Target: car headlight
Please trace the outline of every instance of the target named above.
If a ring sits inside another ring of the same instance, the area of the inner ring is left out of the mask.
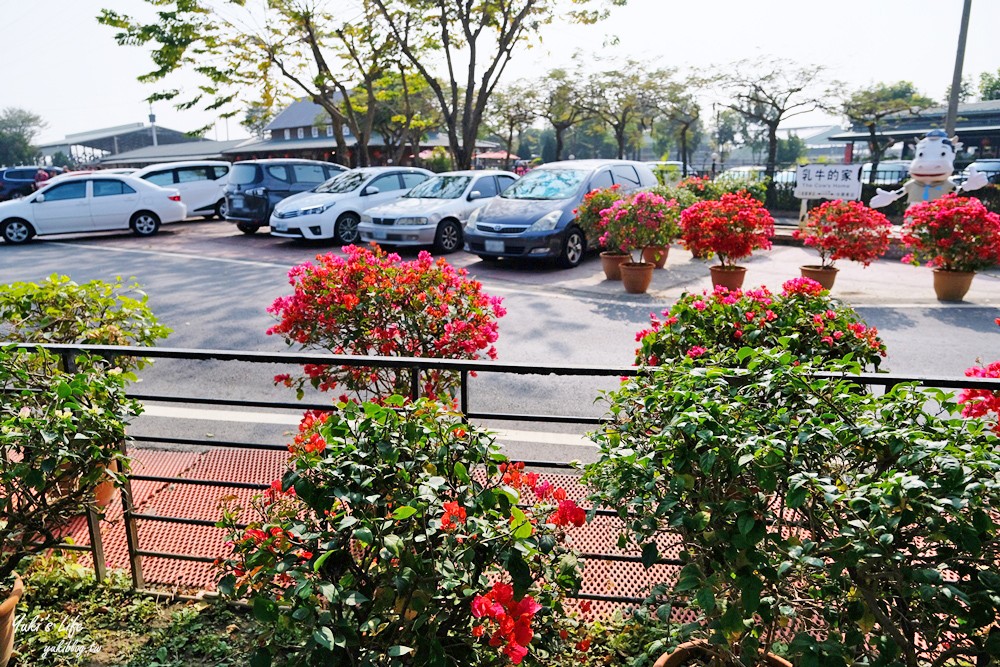
[[[301,208],[300,215],[307,215],[320,214],[324,212],[335,205],[332,203],[327,203],[329,204],[320,205],[302,209]]]
[[[372,216],[366,213],[362,213],[360,217],[360,222],[362,223],[369,224],[373,223],[373,219]]]
[[[481,214],[482,208],[476,208],[471,214],[468,219],[466,225],[468,230],[476,230],[476,224]]]
[[[555,229],[555,228],[562,216],[563,212],[560,210],[554,210],[537,220],[529,227],[527,231],[549,231]]]
[[[401,217],[396,220],[395,225],[424,225],[428,224],[428,217]]]

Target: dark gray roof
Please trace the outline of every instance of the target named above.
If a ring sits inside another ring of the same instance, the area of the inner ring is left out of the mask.
[[[211,141],[205,140],[145,147],[105,157],[99,161],[103,164],[141,165],[184,160],[213,159],[222,159],[222,154],[232,148],[241,144],[246,143],[246,139],[225,141]]]
[[[330,122],[330,115],[319,105],[307,100],[296,100],[282,111],[264,128],[273,132],[289,128],[317,126],[324,126]]]
[[[80,145],[111,153],[128,151],[152,145],[152,127],[141,122],[68,135],[62,140],[39,146],[43,151],[47,148],[61,148],[67,146]],[[203,141],[198,137],[193,137],[183,132],[160,126],[156,126],[157,143],[162,145],[178,143]]]

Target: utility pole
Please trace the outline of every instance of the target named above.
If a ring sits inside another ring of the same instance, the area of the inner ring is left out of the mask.
[[[962,77],[969,21],[971,10],[971,0],[964,0],[963,10],[954,70],[949,99],[945,127],[946,134],[950,137],[954,134],[957,117],[957,109],[959,96],[962,83]]]

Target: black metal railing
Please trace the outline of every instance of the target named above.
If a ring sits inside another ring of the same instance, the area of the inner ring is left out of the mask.
[[[554,366],[523,363],[499,363],[490,361],[392,357],[363,357],[322,354],[248,352],[243,351],[52,344],[48,345],[21,345],[32,348],[43,347],[61,356],[66,368],[72,368],[76,354],[87,352],[111,359],[121,356],[182,360],[193,362],[225,362],[292,366],[310,364],[392,368],[410,372],[411,399],[418,396],[420,374],[430,371],[450,371],[459,373],[460,383],[458,398],[459,408],[465,419],[525,422],[531,424],[576,424],[582,426],[600,424],[602,419],[585,415],[518,413],[486,409],[475,404],[471,386],[474,375],[494,374],[563,377],[632,377],[643,371],[635,367],[579,366]],[[194,485],[247,490],[264,490],[269,486],[262,482],[239,482],[187,477],[127,473],[120,488],[129,561],[133,584],[137,590],[146,588],[142,559],[146,557],[210,563],[216,559],[214,555],[165,552],[143,549],[139,541],[137,521],[158,522],[183,526],[214,527],[216,522],[191,516],[173,516],[140,512],[136,507],[132,487],[133,480],[170,485]],[[329,409],[330,403],[314,403],[234,399],[215,396],[190,396],[184,387],[175,387],[170,394],[129,393],[130,397],[144,402],[294,411],[299,413],[308,409]],[[947,389],[980,389],[1000,392],[1000,379],[865,373],[846,377],[863,386],[889,388],[902,382]],[[135,442],[165,445],[191,445],[200,447],[245,450],[286,451],[285,445],[236,441],[178,437],[154,433],[132,438]],[[98,513],[92,509],[86,517],[92,544],[67,547],[91,551],[98,579],[104,579],[106,567]],[[583,559],[641,563],[640,554],[583,553]],[[625,604],[642,603],[641,598],[600,594],[580,593],[579,598]],[[540,469],[567,470],[575,466],[561,461],[525,460],[527,466]],[[613,510],[597,510],[597,516],[617,517]],[[680,561],[665,558],[658,562],[662,565],[681,565]],[[817,377],[845,377],[838,373],[818,372]],[[155,364],[144,376],[155,372]]]

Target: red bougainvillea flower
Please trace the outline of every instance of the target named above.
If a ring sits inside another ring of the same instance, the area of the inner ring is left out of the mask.
[[[1000,263],[1000,216],[988,210],[978,198],[960,197],[953,194],[936,200],[914,204],[907,209],[902,242],[913,252],[902,259],[907,263],[916,264],[924,262],[933,267],[951,271],[977,271],[988,268]]]
[[[581,508],[572,500],[561,500],[558,505],[556,510],[550,517],[548,522],[558,526],[567,527],[571,525],[578,527],[583,526],[586,522],[586,512]]]
[[[447,530],[454,529],[458,523],[465,523],[467,516],[466,509],[454,501],[443,503],[444,514],[441,521],[441,525],[442,529]]]
[[[528,653],[528,647],[534,635],[531,624],[536,613],[542,609],[532,596],[526,595],[515,601],[512,586],[498,581],[487,594],[476,596],[472,602],[472,616],[483,621],[472,628],[473,636],[480,637],[485,634],[484,625],[493,630],[489,640],[491,646],[502,647],[501,653],[509,658],[513,664],[520,664]]]
[[[1000,391],[990,391],[983,389],[966,389],[961,392],[958,402],[963,405],[962,412],[964,417],[986,419],[993,421],[993,431],[1000,436]],[[966,376],[978,378],[1000,378],[1000,361],[990,363],[984,367],[971,367],[965,371]]]
[[[761,203],[746,192],[724,194],[719,200],[707,200],[698,202],[681,212],[681,237],[685,246],[696,256],[718,255],[722,266],[734,266],[736,260],[750,256],[755,249],[769,249],[774,232],[774,219]]]
[[[810,210],[802,228],[793,232],[793,237],[802,240],[805,245],[815,248],[819,253],[822,267],[832,267],[836,260],[843,259],[860,262],[865,266],[885,254],[889,246],[890,221],[880,212],[857,201],[833,200]]]

